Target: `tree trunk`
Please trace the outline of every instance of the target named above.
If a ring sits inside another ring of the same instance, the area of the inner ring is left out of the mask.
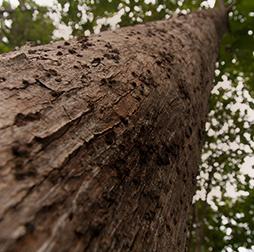
[[[134,26],[66,42],[56,42],[45,46],[28,47],[0,56],[0,191],[0,251],[38,252],[70,251],[184,251],[186,234],[186,221],[194,192],[202,142],[202,134],[208,109],[208,98],[213,85],[213,78],[220,40],[226,26],[226,13],[215,9],[175,17],[169,20]]]

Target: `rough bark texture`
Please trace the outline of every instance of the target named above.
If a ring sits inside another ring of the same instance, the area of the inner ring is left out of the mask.
[[[135,26],[67,42],[57,42],[44,46],[23,48],[0,57],[0,220],[0,251],[37,251],[41,252],[60,251],[184,251],[186,232],[186,221],[194,192],[202,139],[202,133],[208,108],[208,98],[212,87],[214,68],[217,56],[220,38],[225,26],[226,14],[215,10],[198,12],[164,21]]]

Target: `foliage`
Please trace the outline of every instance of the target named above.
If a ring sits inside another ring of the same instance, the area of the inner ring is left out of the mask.
[[[189,251],[237,251],[240,247],[253,248],[254,226],[254,175],[250,173],[251,168],[243,169],[247,159],[251,160],[253,151],[254,129],[252,116],[254,107],[253,99],[254,93],[254,39],[253,35],[254,21],[254,0],[238,0],[230,15],[230,31],[225,37],[222,44],[215,81],[216,85],[210,100],[210,113],[208,118],[206,140],[204,147],[196,198],[191,222],[193,227],[190,233]],[[174,12],[181,12],[186,13],[195,9],[208,6],[206,1],[196,0],[84,0],[58,0],[53,7],[40,6],[32,0],[19,0],[19,5],[15,8],[9,2],[5,0],[0,9],[0,52],[6,52],[29,41],[35,43],[46,43],[54,38],[53,31],[59,28],[59,24],[66,27],[70,27],[72,35],[77,36],[107,29],[160,19],[167,18]],[[57,14],[59,20],[58,24],[48,17],[53,14]]]
[[[21,1],[19,5],[15,8],[13,8],[9,1],[4,0],[1,7],[0,12],[0,52],[6,52],[16,47],[24,44],[27,42],[31,42],[35,44],[44,43],[49,43],[52,39],[52,35],[55,28],[51,19],[47,16],[48,8],[39,6],[31,0]]]
[[[233,201],[228,196],[222,199],[225,204],[218,204],[218,208],[215,210],[206,202],[201,200],[196,202],[193,217],[193,229],[195,232],[192,239],[192,246],[190,251],[239,251],[238,248],[249,248],[253,245],[254,229],[254,218],[253,220],[254,207],[253,203],[254,199],[254,195],[253,193],[246,196],[240,197]]]

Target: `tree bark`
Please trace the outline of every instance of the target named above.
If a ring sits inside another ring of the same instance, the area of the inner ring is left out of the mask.
[[[0,251],[36,251],[40,252],[65,251],[184,251],[186,235],[186,222],[194,193],[202,143],[202,134],[208,109],[208,98],[213,85],[213,78],[220,40],[226,26],[226,15],[223,11],[214,9],[175,17],[169,20],[145,24],[64,42],[60,41],[45,46],[28,47],[0,56],[0,191]]]

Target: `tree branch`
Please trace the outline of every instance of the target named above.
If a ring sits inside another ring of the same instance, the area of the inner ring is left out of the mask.
[[[230,12],[235,4],[235,0],[234,2],[233,0],[231,4],[225,4],[225,1],[223,0],[216,0],[215,8],[218,8],[222,11],[226,11],[227,13]]]
[[[225,10],[226,6],[225,8],[225,4],[224,0],[218,0],[215,2],[219,4],[218,5],[221,10]]]
[[[231,12],[233,7],[236,3],[236,2],[237,1],[233,0],[232,3],[226,6],[226,10],[229,14],[230,10]]]

